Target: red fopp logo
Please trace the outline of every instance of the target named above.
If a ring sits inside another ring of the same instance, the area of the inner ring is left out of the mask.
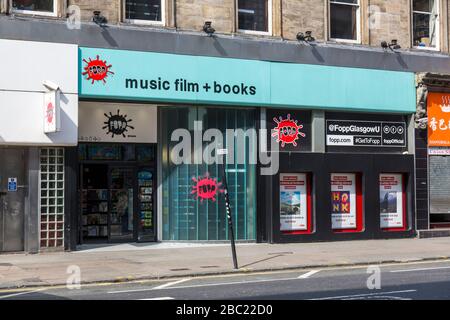
[[[85,59],[82,60],[87,64],[84,68],[84,72],[82,73],[83,77],[87,75],[86,80],[92,80],[92,84],[96,81],[103,81],[103,83],[106,83],[105,77],[106,78],[108,77],[108,73],[113,74],[115,73],[109,70],[112,66],[113,65],[108,65],[106,61],[100,60],[99,55],[97,55],[95,60],[91,60],[89,57],[89,62]]]
[[[287,144],[292,144],[293,146],[297,146],[297,141],[300,137],[298,136],[305,137],[307,136],[299,130],[303,128],[303,125],[299,125],[297,120],[290,119],[292,115],[288,114],[286,119],[283,119],[280,115],[279,119],[273,118],[277,126],[271,136],[277,138],[277,143],[281,143],[282,148]]]
[[[52,123],[54,115],[54,107],[52,103],[50,102],[49,102],[46,109],[46,115],[47,123]]]
[[[203,177],[199,177],[197,178],[193,177],[194,186],[192,186],[192,190],[191,194],[195,194],[197,200],[199,198],[202,203],[204,200],[211,200],[214,202],[217,200],[216,197],[218,193],[223,193],[225,190],[221,189],[222,183],[218,182],[216,178],[210,178],[208,173]]]

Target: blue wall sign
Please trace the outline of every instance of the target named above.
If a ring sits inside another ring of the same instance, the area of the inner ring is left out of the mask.
[[[413,73],[392,71],[272,62],[267,61],[209,57],[80,47],[79,52],[79,95],[84,98],[100,98],[177,103],[195,103],[225,105],[285,107],[287,108],[382,112],[411,114],[415,112],[416,104],[415,77]]]
[[[8,192],[16,192],[17,190],[17,178],[13,177],[9,177],[8,180]]]

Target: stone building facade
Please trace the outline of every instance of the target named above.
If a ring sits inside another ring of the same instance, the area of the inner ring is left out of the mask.
[[[412,13],[412,0],[359,0],[360,40],[351,45],[358,45],[379,47],[381,42],[396,39],[404,50],[412,47],[411,21]],[[236,11],[237,1],[233,0],[163,0],[163,23],[147,26],[137,25],[141,28],[148,28],[175,29],[181,31],[197,32],[201,31],[204,21],[211,21],[217,33],[229,35],[239,35],[237,28],[237,16]],[[309,30],[313,31],[313,35],[318,42],[331,42],[329,34],[329,0],[270,0],[271,30],[265,35],[256,35],[262,37],[290,40],[296,40],[297,33]],[[79,7],[82,22],[92,22],[92,12],[98,10],[107,19],[107,25],[119,25],[126,28],[129,24],[124,20],[124,0],[64,0],[58,2],[58,10],[55,19],[66,19],[68,12],[67,7],[74,5]],[[440,26],[440,52],[449,53],[449,11],[448,0],[439,0]],[[0,0],[0,13],[11,13],[10,0]]]

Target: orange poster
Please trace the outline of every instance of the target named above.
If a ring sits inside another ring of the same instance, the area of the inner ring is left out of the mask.
[[[450,93],[447,94],[443,93],[428,93],[428,107],[427,105],[428,113],[428,146],[435,147],[450,147]]]

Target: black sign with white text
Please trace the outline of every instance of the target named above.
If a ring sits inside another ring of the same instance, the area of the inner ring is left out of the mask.
[[[326,120],[326,145],[333,147],[406,147],[406,122],[374,121],[344,120]]]

